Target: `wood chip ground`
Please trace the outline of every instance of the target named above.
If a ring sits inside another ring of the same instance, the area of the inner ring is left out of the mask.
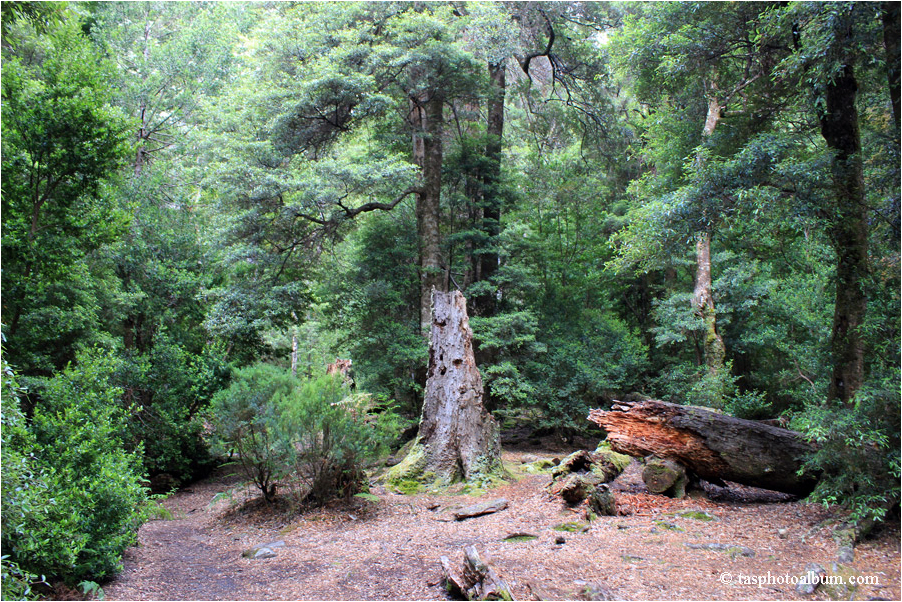
[[[803,600],[790,585],[738,585],[739,575],[799,576],[810,561],[826,565],[836,560],[838,548],[831,536],[830,520],[838,517],[818,505],[782,501],[767,492],[736,487],[709,500],[675,500],[647,494],[635,464],[614,483],[621,515],[597,519],[586,532],[560,532],[553,527],[582,517],[543,490],[550,475],[527,475],[478,497],[463,495],[402,495],[376,487],[379,502],[359,500],[287,517],[283,506],[270,509],[246,501],[254,492],[236,486],[235,478],[217,476],[189,487],[164,501],[174,519],[152,521],[141,528],[138,545],[126,552],[123,572],[104,588],[108,600],[445,600],[439,559],[443,555],[460,564],[465,546],[476,545],[481,555],[489,557],[518,599],[579,599],[595,584],[624,600]],[[863,576],[875,576],[879,584],[860,586],[854,598],[900,600],[900,550],[898,522],[883,527],[874,538],[857,547],[853,567]],[[458,522],[447,520],[454,509],[498,497],[506,498],[511,506],[505,511]],[[286,541],[275,558],[254,561],[241,556],[250,547],[276,540]],[[754,549],[754,557],[686,547],[690,544],[727,543]],[[706,511],[717,519],[707,522],[673,514],[689,509]],[[505,464],[518,472],[523,451],[505,452]],[[503,541],[514,533],[535,533],[538,539]],[[548,457],[552,454],[529,450],[531,456]],[[811,599],[825,599],[824,593],[816,593]],[[554,543],[563,534],[566,543]]]

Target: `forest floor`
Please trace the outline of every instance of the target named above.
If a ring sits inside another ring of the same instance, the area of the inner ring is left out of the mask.
[[[123,573],[103,587],[108,600],[448,600],[441,583],[440,556],[448,556],[455,565],[462,563],[464,546],[475,545],[509,583],[516,599],[725,600],[824,600],[837,595],[847,599],[900,600],[900,534],[898,521],[880,527],[872,537],[855,548],[855,560],[838,569],[875,582],[844,592],[822,586],[811,596],[800,596],[787,581],[803,574],[808,563],[817,562],[831,572],[839,549],[831,534],[839,515],[820,506],[788,500],[779,494],[735,486],[713,492],[709,499],[676,500],[647,494],[637,461],[614,482],[620,516],[596,518],[584,532],[555,531],[554,526],[582,520],[582,516],[545,492],[549,474],[524,475],[522,460],[562,457],[569,449],[507,448],[503,459],[517,480],[476,497],[460,493],[403,495],[378,486],[373,489],[380,501],[359,499],[293,515],[279,508],[264,508],[238,479],[223,472],[173,494],[162,503],[173,516],[143,525],[137,545],[126,552]],[[509,500],[507,510],[458,522],[450,519],[452,509],[499,497]],[[253,560],[241,556],[249,547],[281,540],[273,558]],[[715,518],[710,522],[678,514],[686,510],[702,510]],[[504,541],[507,536],[520,533],[536,535],[536,539]],[[709,543],[729,545],[729,550],[689,548]],[[759,587],[742,578],[755,576],[769,582]]]

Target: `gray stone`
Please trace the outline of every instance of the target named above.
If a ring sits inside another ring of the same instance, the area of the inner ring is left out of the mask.
[[[805,571],[802,575],[800,580],[795,587],[796,592],[802,595],[812,595],[820,584],[822,577],[826,575],[826,570],[820,565],[816,563],[809,563],[806,567]]]
[[[617,599],[611,590],[599,584],[587,584],[582,591],[582,599],[589,601],[612,601]]]
[[[508,508],[508,501],[502,497],[498,499],[489,501],[484,503],[466,507],[459,510],[453,513],[454,519],[458,521],[487,514],[494,513]]]
[[[854,561],[855,557],[854,548],[850,546],[843,546],[839,548],[838,553],[837,560],[841,563],[850,563]]]
[[[243,552],[241,556],[255,560],[277,557],[275,550],[285,546],[285,542],[280,540],[264,544],[259,544]]]
[[[751,557],[755,557],[755,551],[748,547],[734,544],[714,543],[697,544],[687,543],[686,546],[691,549],[710,550],[715,551],[723,551],[730,555],[733,559],[738,556]]]

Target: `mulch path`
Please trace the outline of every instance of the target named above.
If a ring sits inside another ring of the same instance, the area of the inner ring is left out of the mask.
[[[641,468],[635,464],[613,483],[621,516],[597,518],[585,532],[559,532],[553,526],[583,518],[544,491],[549,475],[518,475],[520,479],[479,496],[422,494],[406,496],[375,486],[378,503],[359,499],[291,516],[284,507],[265,508],[233,477],[215,476],[180,491],[163,502],[174,518],[149,522],[141,528],[138,545],[125,553],[123,573],[103,587],[108,600],[447,600],[441,581],[439,558],[443,555],[461,563],[464,546],[473,545],[493,562],[518,599],[580,599],[593,587],[622,600],[802,600],[791,584],[741,585],[739,575],[800,576],[810,561],[827,566],[836,560],[838,550],[830,527],[839,516],[820,506],[791,501],[778,494],[734,486],[725,491],[712,491],[708,499],[673,500],[648,494],[638,475]],[[900,600],[900,547],[898,522],[881,527],[874,537],[857,547],[852,567],[862,575],[876,577],[878,585],[860,585],[853,598]],[[506,511],[457,522],[448,519],[455,508],[503,496],[511,503]],[[273,559],[249,560],[240,555],[250,547],[278,540],[286,542]],[[688,548],[687,544],[724,543],[753,549],[754,557],[731,556],[725,551]],[[702,510],[717,518],[710,522],[678,516],[677,511]],[[523,449],[504,453],[505,464],[519,472]],[[534,533],[535,540],[508,542],[503,538],[514,533]],[[559,454],[531,450],[532,456],[549,457]],[[827,599],[820,590],[807,599]],[[563,534],[566,543],[554,543]]]

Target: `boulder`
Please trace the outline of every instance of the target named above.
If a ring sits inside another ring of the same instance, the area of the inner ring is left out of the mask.
[[[642,474],[642,478],[650,492],[658,494],[664,494],[676,498],[685,497],[689,479],[685,467],[675,461],[656,458],[652,458],[647,462]]]

